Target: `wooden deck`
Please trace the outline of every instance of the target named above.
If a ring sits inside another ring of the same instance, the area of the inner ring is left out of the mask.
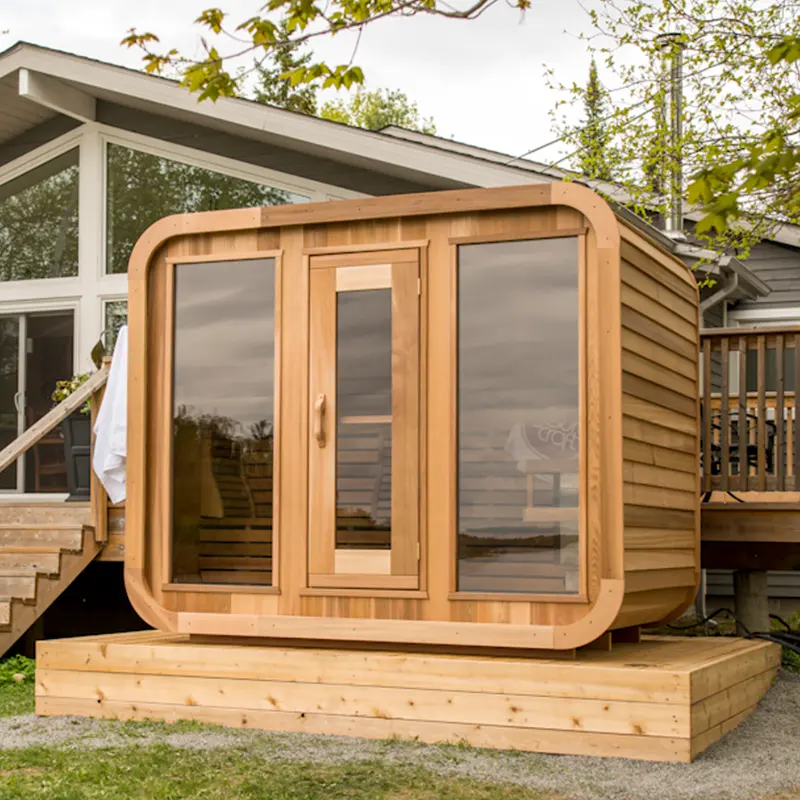
[[[615,645],[613,651],[583,650],[573,659],[534,659],[252,645],[198,644],[184,636],[148,631],[134,633],[39,642],[37,659],[36,710],[39,715],[73,715],[122,719],[191,720],[228,726],[376,738],[414,738],[427,742],[467,742],[477,747],[688,762],[746,718],[771,685],[780,661],[780,648],[761,641],[713,638],[646,637],[641,643]]]

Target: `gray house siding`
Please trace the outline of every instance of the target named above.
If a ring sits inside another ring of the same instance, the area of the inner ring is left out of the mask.
[[[772,242],[762,242],[754,247],[744,264],[771,288],[771,294],[754,300],[738,302],[733,308],[737,310],[794,308],[800,306],[800,249]],[[793,571],[773,571],[768,574],[768,584],[770,597],[792,605],[793,601],[800,608],[800,573]],[[732,571],[727,570],[708,570],[707,594],[712,597],[727,598],[733,595]],[[722,325],[722,310],[720,306],[705,314],[704,323],[707,327],[718,327]]]
[[[735,308],[739,309],[800,307],[800,249],[794,247],[773,242],[762,242],[755,246],[744,263],[750,270],[771,287],[771,293],[765,297],[741,303]]]

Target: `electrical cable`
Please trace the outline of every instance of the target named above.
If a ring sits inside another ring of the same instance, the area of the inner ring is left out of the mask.
[[[665,626],[673,630],[688,630],[702,626],[712,621],[719,615],[727,613],[744,634],[744,638],[762,640],[777,644],[783,648],[800,656],[800,630],[796,631],[782,618],[775,614],[769,614],[769,618],[774,620],[785,627],[787,631],[752,632],[737,618],[733,611],[727,608],[719,608],[711,614],[693,623],[686,625],[676,625],[670,624]]]

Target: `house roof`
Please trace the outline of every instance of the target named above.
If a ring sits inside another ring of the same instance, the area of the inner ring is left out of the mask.
[[[213,129],[387,175],[403,178],[434,188],[488,187],[550,182],[563,179],[576,180],[604,193],[618,204],[617,211],[667,249],[676,253],[676,242],[624,209],[624,204],[628,198],[620,186],[584,177],[546,164],[435,136],[392,126],[376,132],[310,116],[240,98],[221,98],[215,102],[200,102],[176,81],[101,61],[20,41],[0,54],[0,145],[55,117],[69,117],[80,122],[95,120],[98,101],[104,101]],[[800,228],[782,233],[789,245],[800,246]],[[769,289],[753,275],[754,281],[744,281],[759,294]]]

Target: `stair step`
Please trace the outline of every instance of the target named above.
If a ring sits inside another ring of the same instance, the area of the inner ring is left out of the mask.
[[[0,552],[0,572],[7,569],[15,569],[30,570],[39,574],[54,575],[59,572],[60,562],[60,550],[53,550],[46,552],[32,552],[21,549],[15,552]]]
[[[34,600],[36,595],[36,572],[26,569],[10,569],[2,568],[0,571],[0,596],[9,597],[24,600]]]
[[[60,502],[56,503],[42,502],[17,503],[13,502],[0,502],[0,525],[11,524],[44,524],[74,522],[80,524],[88,524],[91,520],[91,508],[89,503],[72,503]]]
[[[65,526],[48,525],[44,526],[0,526],[0,546],[12,547],[17,546],[50,546],[68,550],[81,550],[83,542],[83,527],[75,525]]]

